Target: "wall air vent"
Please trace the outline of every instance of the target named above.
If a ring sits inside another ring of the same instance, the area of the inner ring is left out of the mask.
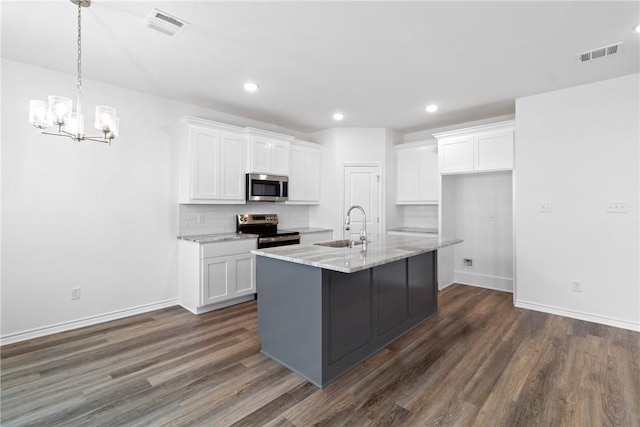
[[[174,16],[168,14],[157,9],[153,9],[147,17],[145,21],[145,26],[175,38],[179,36],[190,24],[189,23]]]
[[[616,54],[621,52],[622,48],[622,42],[618,42],[618,43],[588,51],[577,54],[577,62],[582,63],[597,59]]]

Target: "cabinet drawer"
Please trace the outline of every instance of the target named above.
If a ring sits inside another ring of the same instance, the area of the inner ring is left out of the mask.
[[[248,253],[252,250],[257,248],[257,239],[239,239],[241,240],[236,240],[220,242],[207,243],[201,245],[201,258],[206,258],[231,255]]]

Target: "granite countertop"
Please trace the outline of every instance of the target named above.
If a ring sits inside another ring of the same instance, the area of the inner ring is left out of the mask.
[[[196,235],[178,236],[178,240],[179,239],[190,241],[198,243],[208,243],[228,241],[232,240],[249,239],[255,239],[259,236],[254,234],[230,233],[220,233],[218,234],[204,234]]]
[[[301,234],[308,234],[326,232],[333,232],[333,229],[324,228],[308,227],[298,227],[300,228],[295,228],[291,230],[278,230],[281,231],[296,231],[300,233]]]
[[[253,254],[345,273],[351,273],[435,250],[462,242],[461,239],[448,238],[444,239],[436,237],[385,235],[367,243],[367,251],[361,251],[362,246],[358,245],[351,248],[334,248],[316,245],[294,245],[263,249],[252,250]]]
[[[416,233],[433,234],[438,234],[438,230],[437,228],[415,227],[395,227],[393,228],[389,228],[388,227],[387,232],[393,231],[394,232]]]

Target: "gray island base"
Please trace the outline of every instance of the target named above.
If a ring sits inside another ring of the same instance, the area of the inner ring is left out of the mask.
[[[385,263],[378,260],[367,268],[366,263],[348,273],[311,265],[310,259],[328,253],[326,248],[300,248],[301,252],[308,251],[298,260],[285,249],[254,251],[257,256],[258,320],[258,336],[262,345],[262,352],[320,387],[325,386],[437,312],[437,250],[412,243],[415,255],[405,256]],[[436,241],[430,247],[437,248],[460,242],[460,240]],[[359,250],[344,249],[345,256],[355,257]],[[411,241],[395,239],[394,243]],[[387,250],[379,246],[380,253]],[[317,254],[312,251],[325,251]]]

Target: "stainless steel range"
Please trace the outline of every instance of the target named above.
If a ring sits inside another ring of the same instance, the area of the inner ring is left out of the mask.
[[[278,221],[277,214],[238,214],[236,222],[237,225],[236,229],[237,233],[246,234],[253,234],[258,235],[258,249],[280,246],[299,244],[300,240],[299,232],[295,231],[278,231],[277,227]]]

